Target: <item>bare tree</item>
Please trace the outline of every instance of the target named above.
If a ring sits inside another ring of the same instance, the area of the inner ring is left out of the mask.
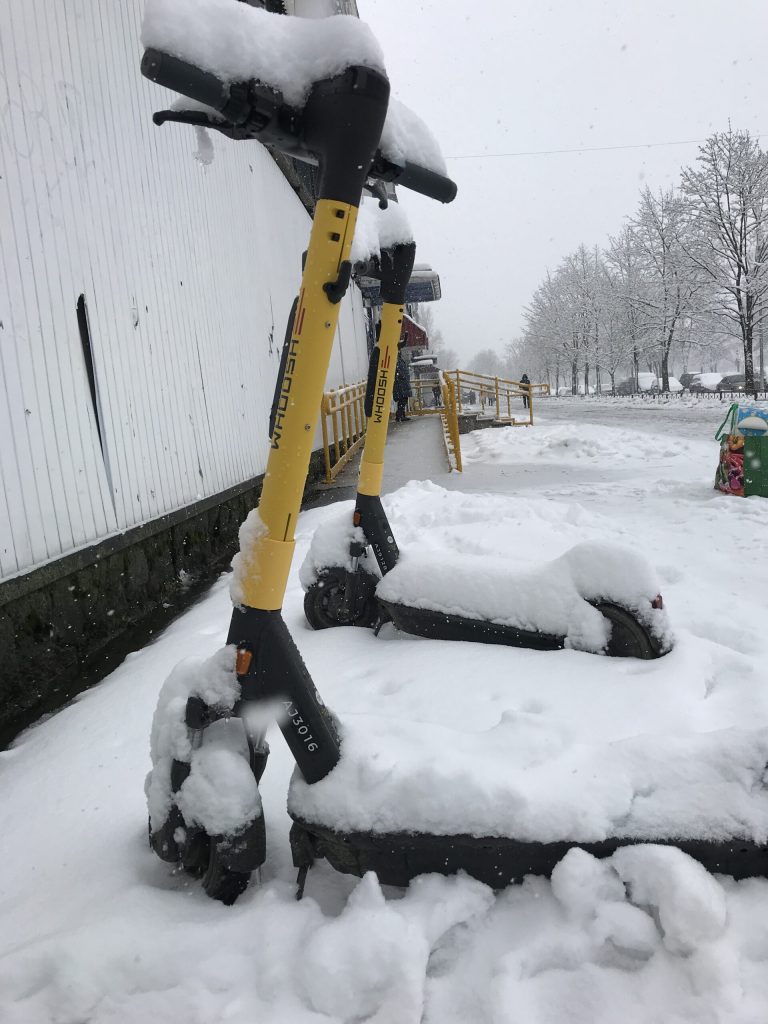
[[[504,369],[503,363],[500,354],[493,349],[487,348],[478,352],[470,361],[468,367],[468,371],[491,376],[502,376]]]
[[[631,360],[632,377],[637,385],[641,356],[647,333],[647,319],[645,315],[643,301],[646,289],[646,281],[641,269],[640,260],[632,230],[629,226],[625,226],[617,236],[610,237],[608,250],[605,255],[609,273],[615,285],[621,329],[626,340]]]
[[[576,394],[577,384],[574,357],[578,367],[578,357],[574,351],[571,313],[563,285],[562,267],[553,275],[547,272],[545,279],[533,294],[531,302],[524,312],[526,324],[522,349],[518,356],[524,355],[526,365],[535,368],[539,373],[548,367],[554,367],[556,390],[560,387],[561,373],[565,377],[566,368],[571,369],[571,389]]]
[[[683,325],[695,310],[704,290],[702,270],[688,257],[690,228],[687,203],[673,188],[654,194],[646,187],[642,192],[639,210],[630,223],[631,240],[636,249],[641,273],[645,280],[645,289],[635,300],[644,308],[645,327],[656,340],[656,351],[650,355],[652,364],[658,363],[661,374],[663,391],[669,391],[669,358],[673,343],[678,340]]]
[[[634,316],[636,312],[633,303],[627,301],[625,290],[625,283],[619,271],[606,260],[601,259],[598,266],[599,271],[598,286],[598,311],[601,341],[599,353],[600,367],[607,372],[610,378],[610,390],[615,395],[617,371],[632,359],[633,353],[637,352],[636,335],[634,331]]]
[[[694,234],[686,246],[690,258],[708,278],[719,300],[717,312],[739,334],[742,345],[747,390],[755,389],[753,346],[756,333],[761,330],[768,282],[768,156],[747,131],[735,131],[729,127],[728,131],[711,136],[700,148],[696,167],[685,168],[682,173],[682,191],[687,200]]]

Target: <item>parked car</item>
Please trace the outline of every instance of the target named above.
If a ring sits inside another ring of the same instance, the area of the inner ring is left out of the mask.
[[[669,388],[669,393],[677,394],[684,390],[683,386],[680,380],[675,377],[670,375],[668,378]],[[659,381],[659,385],[661,386],[661,381]]]
[[[695,374],[693,379],[690,384],[689,389],[692,393],[716,393],[718,385],[723,378],[723,374],[708,372]]]
[[[735,374],[722,377],[717,386],[717,390],[721,393],[726,392],[745,392],[746,388],[746,378],[744,374]],[[755,374],[755,388],[760,391],[768,390],[765,377],[761,385],[759,378],[759,374]]]
[[[619,395],[628,395],[640,393],[655,393],[659,391],[659,383],[657,378],[653,373],[647,372],[639,372],[637,382],[632,378],[628,378],[620,382],[616,387],[616,393]]]
[[[679,381],[684,391],[685,390],[689,390],[692,382],[700,375],[697,373],[684,373],[680,376]]]

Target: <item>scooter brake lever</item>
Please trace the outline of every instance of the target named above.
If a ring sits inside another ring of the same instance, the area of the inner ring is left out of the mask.
[[[235,140],[248,140],[258,137],[252,125],[235,125],[223,118],[208,114],[203,111],[165,110],[153,113],[153,121],[155,125],[161,126],[167,122],[176,122],[217,131],[229,138]]]
[[[162,110],[154,112],[152,119],[155,125],[160,126],[168,122],[175,122],[209,128],[215,128],[228,123],[220,118],[214,118],[203,111],[181,110]]]

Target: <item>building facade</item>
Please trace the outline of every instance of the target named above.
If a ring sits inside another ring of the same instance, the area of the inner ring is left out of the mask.
[[[190,551],[183,526],[203,514],[200,542],[227,501],[254,501],[268,452],[268,419],[288,313],[298,284],[310,225],[308,187],[258,143],[203,137],[182,125],[153,126],[152,111],[168,106],[173,97],[139,75],[142,0],[96,3],[91,0],[5,0],[0,7],[0,452],[0,706],[32,645],[47,636],[54,652],[73,622],[56,625],[56,612],[84,588],[74,577],[152,537],[160,572],[149,601],[164,602]],[[360,292],[353,286],[345,297],[327,385],[334,387],[366,377],[366,323]],[[135,619],[140,610],[112,590],[130,572],[124,552],[113,579],[83,584],[120,610],[111,631]],[[296,0],[286,6],[313,18],[328,13],[324,0]],[[223,535],[219,523],[220,556],[234,535],[240,504]],[[78,629],[87,633],[89,620],[84,605],[72,612]],[[83,651],[76,649],[73,664],[82,663]],[[70,589],[52,592],[64,580]]]

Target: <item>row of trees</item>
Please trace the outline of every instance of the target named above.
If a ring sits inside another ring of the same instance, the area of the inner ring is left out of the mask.
[[[768,155],[747,132],[730,130],[711,136],[700,148],[696,166],[683,168],[679,187],[655,192],[644,188],[636,213],[604,248],[581,246],[538,286],[526,311],[524,336],[508,345],[503,359],[497,356],[499,368],[515,377],[524,371],[557,386],[568,385],[575,394],[581,388],[614,389],[617,378],[647,369],[656,373],[667,391],[672,365],[681,372],[712,367],[727,353],[739,352],[748,388],[761,387],[763,322],[768,314]],[[475,358],[487,363],[488,352]]]

